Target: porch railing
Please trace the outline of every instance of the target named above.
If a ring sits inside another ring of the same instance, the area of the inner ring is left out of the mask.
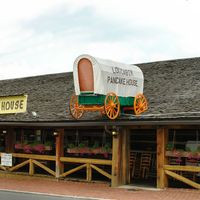
[[[40,162],[43,161],[55,161],[56,159],[56,157],[55,156],[45,155],[27,154],[17,153],[12,153],[12,157],[17,158],[27,159],[16,165],[11,167],[7,167],[1,166],[0,167],[2,170],[12,172],[17,170],[25,166],[25,165],[29,165],[29,175],[34,175],[35,172],[34,167],[37,166],[41,168],[53,176],[55,176],[55,172],[44,164]]]
[[[110,160],[97,159],[79,158],[65,157],[61,157],[60,160],[62,162],[72,163],[76,163],[81,164],[81,165],[77,167],[67,171],[61,174],[60,177],[65,177],[71,174],[84,168],[86,168],[86,179],[87,181],[91,181],[92,179],[92,169],[96,170],[98,172],[104,176],[110,179],[111,179],[111,174],[108,173],[102,169],[97,166],[98,165],[107,165],[111,166],[112,165],[112,161]]]
[[[60,157],[60,161],[63,163],[71,163],[80,164],[79,166],[69,170],[60,174],[58,178],[66,177],[67,176],[80,170],[84,168],[86,168],[86,179],[88,182],[92,181],[92,169],[96,171],[109,179],[111,179],[111,174],[100,168],[99,165],[104,166],[111,166],[112,164],[112,160],[96,159],[83,158],[65,157]],[[29,175],[34,175],[35,173],[35,166],[40,167],[51,175],[55,177],[56,177],[56,172],[48,167],[40,161],[52,161],[56,162],[56,156],[46,155],[27,154],[19,153],[12,153],[12,157],[16,158],[20,158],[24,160],[20,163],[11,167],[0,166],[0,169],[6,171],[11,172],[16,171],[21,168],[27,165],[29,165],[29,169],[28,171]],[[1,152],[0,155],[1,157]]]
[[[164,165],[164,170],[165,174],[167,174],[169,176],[173,177],[173,178],[185,183],[197,189],[200,189],[200,184],[196,183],[196,182],[191,180],[188,178],[187,178],[180,174],[176,173],[177,172],[187,172],[200,173],[200,167],[198,166],[188,166],[172,165]]]

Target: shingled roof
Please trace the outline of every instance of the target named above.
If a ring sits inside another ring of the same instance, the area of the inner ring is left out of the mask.
[[[145,78],[144,89],[144,93],[148,100],[150,109],[139,117],[136,117],[131,114],[122,115],[118,120],[136,120],[140,121],[147,120],[162,120],[169,119],[167,120],[180,119],[200,119],[200,58],[193,58],[189,59],[182,59],[178,60],[155,62],[136,65],[142,69]],[[0,96],[6,96],[22,94],[28,94],[28,104],[26,113],[0,115],[0,122],[64,122],[75,121],[70,114],[68,106],[69,106],[69,98],[74,92],[72,72],[64,73],[30,77],[17,79],[4,80],[0,81]],[[97,113],[90,114],[85,115],[81,120],[93,121],[95,120],[102,121],[109,120],[104,117],[102,117]],[[33,111],[37,113],[36,118],[32,114]]]

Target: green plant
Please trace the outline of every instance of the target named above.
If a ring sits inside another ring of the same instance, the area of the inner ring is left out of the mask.
[[[35,141],[32,143],[30,143],[30,147],[31,145],[32,147],[38,145],[42,143],[39,141]]]
[[[184,149],[177,149],[176,151],[180,152],[184,152]]]
[[[72,148],[70,149],[75,148],[75,145],[73,143],[69,143],[71,144],[68,144],[68,148]]]
[[[200,152],[200,144],[197,148],[197,152]]]
[[[102,150],[103,148],[103,151],[107,152],[111,152],[111,145],[108,143],[107,143],[103,146]]]
[[[99,148],[99,141],[95,141],[93,146],[91,147],[94,149]]]
[[[24,140],[23,144],[25,145],[29,143],[28,140]]]
[[[166,150],[168,151],[172,151],[174,149],[174,145],[172,143],[168,143],[166,146]]]
[[[79,143],[78,147],[81,148],[87,147],[86,146],[86,144],[84,143]]]
[[[53,144],[53,142],[52,141],[48,141],[43,144],[46,146],[52,146]]]
[[[187,147],[185,149],[187,152],[191,152],[191,148]]]

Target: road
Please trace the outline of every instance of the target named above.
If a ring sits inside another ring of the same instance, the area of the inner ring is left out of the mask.
[[[5,191],[0,191],[0,200],[98,200],[96,199],[88,198],[68,197],[60,196],[56,196],[41,194],[26,193],[22,192]]]

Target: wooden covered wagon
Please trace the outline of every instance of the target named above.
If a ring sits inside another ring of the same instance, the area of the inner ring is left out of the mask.
[[[70,101],[70,111],[72,115],[75,119],[81,118],[85,111],[98,111],[102,114],[106,114],[108,118],[112,119],[116,119],[120,113],[124,113],[125,111],[130,110],[134,111],[134,115],[138,115],[148,109],[147,101],[143,94],[143,87],[144,79],[143,74],[140,68],[134,65],[129,65],[115,62],[110,60],[106,60],[93,57],[89,55],[81,55],[75,60],[74,64],[73,73],[75,90],[75,94],[71,96]]]

